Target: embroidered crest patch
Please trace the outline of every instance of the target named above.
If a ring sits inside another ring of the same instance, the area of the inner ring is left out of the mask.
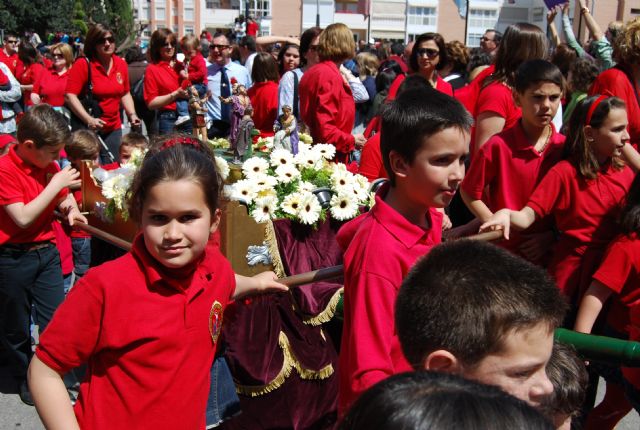
[[[223,317],[223,309],[221,303],[216,300],[213,304],[210,311],[209,320],[209,329],[214,345],[217,341],[222,327]]]
[[[120,72],[117,72],[116,75],[116,79],[118,83],[122,85],[123,84],[123,80],[122,76]]]

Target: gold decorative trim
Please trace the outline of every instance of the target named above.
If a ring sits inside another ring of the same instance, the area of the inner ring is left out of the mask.
[[[275,231],[272,220],[267,220],[265,228],[265,239],[272,259],[274,271],[279,278],[285,277],[286,275],[279,251],[278,249],[276,236]]]
[[[309,369],[304,368],[291,349],[289,341],[285,333],[280,330],[278,343],[283,353],[283,364],[281,369],[274,379],[265,385],[253,386],[236,384],[236,390],[238,394],[254,397],[263,395],[273,391],[279,388],[291,374],[294,367],[302,379],[310,380],[315,379],[325,379],[332,375],[334,371],[332,364],[329,364],[318,371],[314,371]]]
[[[314,326],[317,326],[330,321],[334,316],[339,302],[344,290],[344,287],[340,287],[334,294],[328,304],[322,312],[313,317],[303,318],[303,323]]]

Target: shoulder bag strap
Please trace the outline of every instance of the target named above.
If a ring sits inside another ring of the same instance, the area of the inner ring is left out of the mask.
[[[299,114],[298,110],[299,110],[298,88],[298,76],[295,70],[291,72],[293,73],[294,85],[293,101],[292,112],[293,114],[296,119],[299,119]]]

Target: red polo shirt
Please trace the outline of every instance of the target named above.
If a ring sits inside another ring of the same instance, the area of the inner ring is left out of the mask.
[[[512,128],[521,117],[521,109],[515,105],[511,89],[505,84],[500,82],[494,81],[480,91],[477,101],[476,110],[476,119],[481,114],[485,112],[491,112],[496,114],[506,120],[503,129]]]
[[[191,58],[187,71],[188,73],[188,77],[192,84],[202,84],[207,85],[208,82],[207,77],[207,72],[206,63],[204,58],[200,52],[197,52],[195,56]]]
[[[520,120],[516,125],[493,136],[483,145],[474,157],[469,169],[461,185],[462,189],[474,200],[482,200],[492,212],[505,208],[516,210],[522,209],[527,203],[536,186],[551,168],[561,160],[565,140],[564,136],[556,132],[552,125],[552,132],[547,145],[542,153],[538,153],[527,139]],[[499,243],[511,250],[516,250],[523,237],[516,231],[509,241],[503,241]],[[527,233],[545,231],[544,226],[537,221],[534,226],[526,230]]]
[[[17,71],[18,73],[19,66],[21,67],[22,62],[19,60],[17,52],[9,56],[5,52],[4,48],[0,48],[0,61],[7,65],[14,77],[16,77]]]
[[[395,329],[394,310],[396,298],[402,281],[416,260],[429,252],[432,247],[441,242],[442,215],[434,209],[425,208],[432,227],[426,230],[411,223],[383,200],[390,185],[384,184],[376,196],[376,202],[371,211],[345,224],[339,231],[337,239],[344,252],[344,321],[339,366],[339,416],[344,414],[361,393],[376,383],[396,373],[413,370],[404,357]]]
[[[76,284],[56,313],[41,338],[36,354],[45,364],[62,374],[84,362],[89,362],[88,374],[81,386],[79,399],[74,408],[81,428],[100,429],[128,428],[201,429],[205,428],[205,414],[210,382],[210,370],[216,347],[217,336],[220,331],[224,309],[235,288],[234,274],[229,263],[215,247],[208,246],[202,259],[191,275],[176,278],[175,274],[154,260],[146,250],[143,237],[139,235],[135,239],[131,253],[92,269]]]
[[[108,74],[101,64],[96,60],[91,61],[91,74],[93,86],[93,94],[103,111],[102,119],[106,123],[101,131],[108,132],[121,128],[121,118],[120,114],[121,102],[121,98],[129,92],[130,87],[128,75],[128,68],[126,62],[117,56],[113,55],[112,66]],[[84,94],[87,85],[88,77],[88,67],[85,58],[78,58],[70,69],[67,84],[66,92],[78,95]]]
[[[34,63],[29,66],[25,68],[19,79],[20,84],[25,85],[30,85],[34,84],[37,79],[46,71],[43,65],[39,63]],[[33,104],[30,97],[32,91],[23,91],[23,99],[26,106],[32,106]]]
[[[13,244],[46,241],[55,241],[55,235],[52,228],[53,212],[59,203],[68,193],[67,189],[62,190],[49,204],[39,217],[27,228],[23,229],[16,225],[5,210],[4,206],[14,203],[22,203],[27,204],[36,198],[44,189],[52,177],[60,170],[57,164],[53,162],[44,169],[40,169],[29,165],[16,153],[17,144],[9,149],[8,155],[0,158],[0,206],[4,207],[0,211],[0,245],[7,243]]]
[[[299,84],[300,114],[303,121],[309,128],[314,142],[319,143],[330,143],[336,147],[335,161],[344,163],[348,162],[348,155],[355,147],[355,138],[351,133],[355,120],[355,104],[351,90],[349,86],[342,77],[337,66],[332,61],[324,61],[315,65],[305,72]]]
[[[179,73],[182,68],[182,63],[177,62],[173,68],[169,62],[162,61],[157,63],[152,63],[148,65],[145,71],[144,88],[144,98],[147,105],[156,97],[166,95],[176,90],[180,87],[180,80]],[[177,110],[175,101],[162,107],[161,110],[168,111]]]
[[[278,84],[272,81],[254,83],[247,93],[250,98],[253,109],[253,119],[255,127],[260,131],[260,137],[274,136],[273,127],[277,116],[278,106]]]
[[[380,178],[389,178],[383,163],[380,145],[381,133],[379,132],[369,138],[362,151],[358,173],[366,177],[370,182]]]
[[[52,69],[47,69],[40,75],[38,79],[34,82],[33,93],[40,96],[42,103],[47,103],[55,107],[60,107],[65,105],[64,95],[66,88],[69,75],[69,70],[60,75]]]
[[[631,236],[621,235],[611,244],[606,253],[599,268],[593,276],[593,279],[598,281],[614,292],[607,315],[607,322],[611,327],[620,332],[628,332],[629,316],[629,307],[640,304],[640,241],[635,232]]]

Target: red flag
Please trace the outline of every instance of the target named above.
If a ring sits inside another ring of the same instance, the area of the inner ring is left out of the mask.
[[[370,0],[358,0],[357,11],[357,13],[362,14],[366,16],[370,16]]]

